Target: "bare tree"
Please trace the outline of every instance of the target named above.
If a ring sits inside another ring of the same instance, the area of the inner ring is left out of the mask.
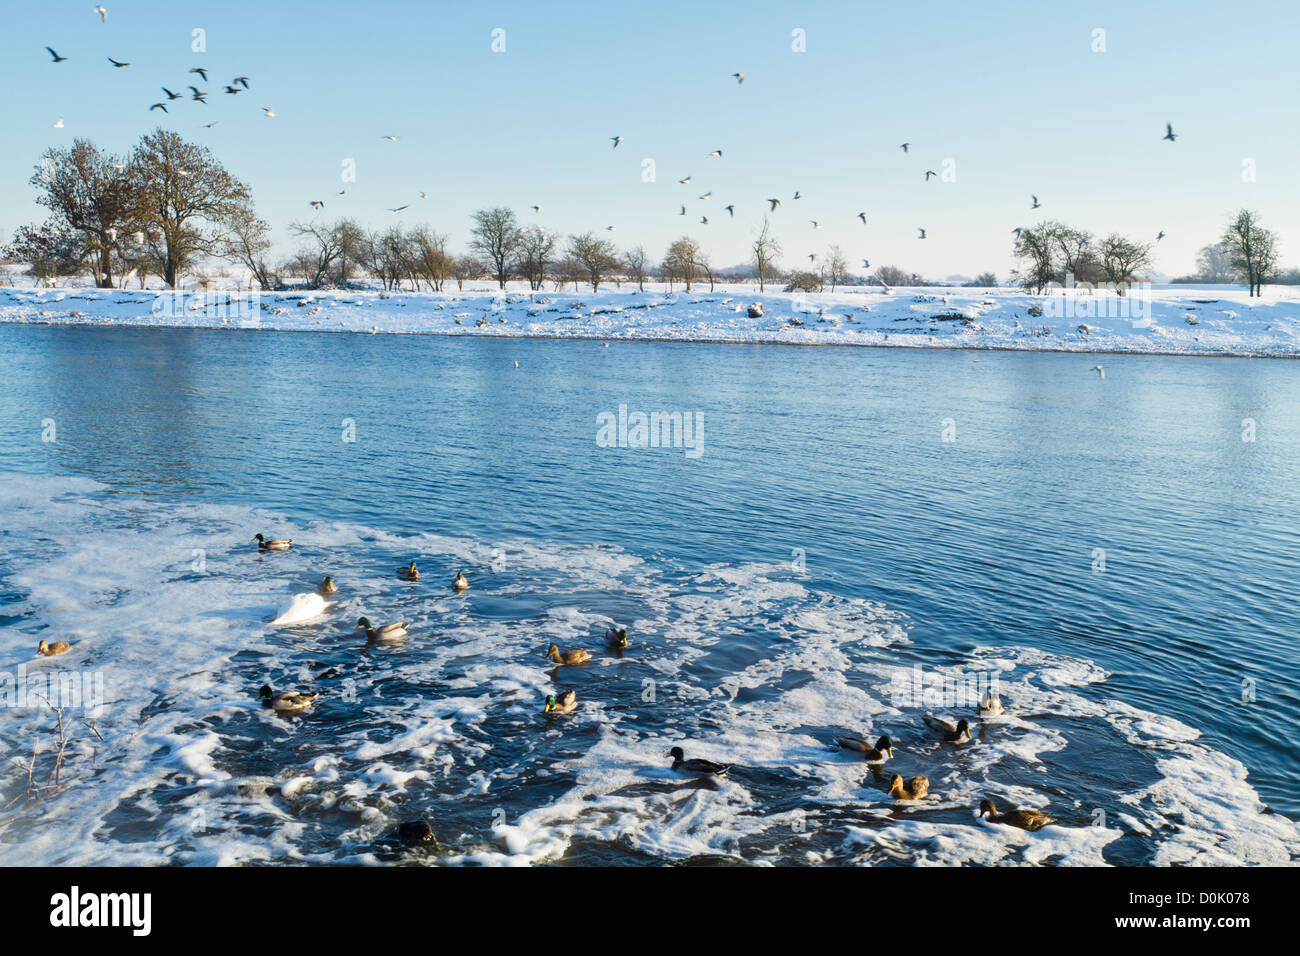
[[[310,240],[310,244],[295,253],[295,263],[307,286],[313,289],[318,289],[326,285],[341,254],[338,232],[334,226],[311,223],[290,223],[289,230],[293,235]]]
[[[517,268],[529,283],[530,289],[534,291],[541,289],[546,277],[547,267],[554,255],[557,242],[555,237],[538,226],[521,230],[516,255]]]
[[[1017,259],[1027,262],[1027,268],[1022,269],[1020,283],[1022,287],[1037,294],[1043,293],[1056,276],[1054,265],[1054,246],[1048,231],[1051,223],[1045,223],[1034,227],[1021,230],[1013,252]]]
[[[77,258],[91,266],[97,287],[112,288],[116,244],[119,237],[137,228],[136,192],[125,164],[119,158],[101,151],[88,140],[79,138],[68,148],[53,148],[46,150],[30,181],[38,190],[37,202],[53,212],[52,230],[64,233],[81,248]]]
[[[1262,226],[1256,213],[1242,208],[1227,226],[1221,241],[1230,249],[1232,265],[1245,275],[1249,288],[1248,296],[1260,296],[1262,283],[1275,276],[1277,260],[1276,237],[1272,231]]]
[[[675,275],[683,281],[688,292],[697,273],[700,251],[698,243],[689,237],[684,236],[671,244],[664,258],[663,265],[671,276]]]
[[[279,278],[265,259],[272,246],[269,224],[255,215],[253,207],[249,204],[235,211],[229,222],[230,232],[225,241],[224,256],[241,264],[250,270],[253,279],[264,290],[275,289],[279,283]]]
[[[1151,245],[1130,240],[1117,234],[1112,234],[1102,241],[1100,252],[1100,267],[1108,282],[1113,285],[1118,295],[1126,295],[1126,285],[1135,279],[1139,271],[1150,267]]]
[[[84,268],[85,248],[81,240],[66,223],[51,218],[39,226],[24,226],[16,230],[11,242],[0,251],[0,258],[27,264],[32,275],[48,282],[61,276],[72,275]]]
[[[765,216],[762,228],[752,247],[753,255],[760,286],[760,292],[764,291],[766,281],[782,251],[779,242],[771,233],[769,220]]]
[[[839,245],[833,245],[829,248],[825,265],[824,274],[831,284],[831,292],[835,290],[837,284],[848,275],[848,264]]]
[[[338,284],[345,287],[349,284],[349,266],[359,263],[363,256],[368,233],[353,219],[345,218],[338,221],[333,228],[338,247]]]
[[[639,245],[624,253],[624,264],[628,272],[629,277],[637,282],[639,292],[644,290],[644,281],[646,277],[648,257],[643,246]]]
[[[409,249],[409,265],[412,275],[412,281],[417,283],[421,280],[427,283],[433,291],[441,292],[445,281],[453,272],[453,260],[446,250],[447,237],[422,225],[413,229],[407,237]]]
[[[248,188],[228,172],[207,147],[188,142],[172,131],[158,129],[141,138],[133,153],[130,165],[141,217],[159,232],[164,258],[163,279],[169,287],[175,288],[182,272],[202,257],[219,254],[233,217],[250,199]]]
[[[520,232],[514,212],[504,206],[476,211],[473,216],[474,224],[472,231],[472,248],[481,254],[492,269],[500,287],[504,290],[509,274],[509,269],[520,239]]]
[[[482,263],[474,257],[463,255],[454,258],[452,265],[452,274],[457,283],[458,290],[463,290],[464,282],[478,277],[483,274],[484,268]]]
[[[878,267],[873,274],[875,281],[885,287],[906,285],[910,280],[910,273],[900,267],[888,265]]]
[[[1238,278],[1232,260],[1233,256],[1231,246],[1222,240],[1216,243],[1202,247],[1197,254],[1197,278],[1208,283],[1229,283]]]
[[[569,236],[568,255],[581,264],[592,287],[593,293],[597,291],[601,281],[618,267],[619,262],[614,246],[609,240],[596,237],[591,231],[580,235]]]

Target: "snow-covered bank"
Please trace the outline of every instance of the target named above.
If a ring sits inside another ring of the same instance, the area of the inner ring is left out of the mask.
[[[638,291],[625,284],[596,294],[539,292],[514,287],[502,294],[486,289],[433,293],[350,291],[265,293],[189,292],[178,294],[125,290],[0,288],[0,322],[127,326],[238,328],[283,331],[402,333],[907,347],[926,347],[1300,357],[1300,288],[1270,287],[1261,299],[1248,299],[1243,288],[1177,286],[1135,290],[1127,299],[1106,292],[1031,296],[1012,289],[850,287],[819,294],[757,293],[753,285],[719,285],[716,291]],[[763,314],[750,317],[756,303]]]

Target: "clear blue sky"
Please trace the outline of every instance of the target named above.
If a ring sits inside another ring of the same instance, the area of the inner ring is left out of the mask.
[[[325,200],[324,219],[346,214],[377,228],[393,221],[386,208],[408,204],[402,222],[426,222],[464,247],[473,208],[501,204],[560,233],[616,226],[619,245],[643,243],[655,258],[684,231],[700,239],[719,266],[743,261],[772,195],[786,202],[773,217],[788,265],[838,242],[858,267],[862,256],[934,276],[1010,269],[1011,228],[1056,217],[1102,234],[1115,230],[1150,239],[1163,229],[1156,268],[1173,275],[1191,271],[1196,250],[1216,237],[1231,210],[1249,205],[1281,234],[1283,263],[1300,265],[1300,196],[1292,178],[1300,137],[1294,118],[1299,14],[1294,4],[1181,2],[991,3],[574,3],[294,2],[106,0],[108,23],[101,23],[91,0],[7,4],[0,53],[8,94],[0,103],[0,234],[42,217],[27,180],[42,149],[83,136],[120,152],[159,123],[206,144],[247,183],[286,251],[288,221],[311,218],[310,200]],[[175,100],[168,115],[147,111],[165,86],[184,92],[192,65],[210,69],[209,104]],[[252,90],[234,97],[221,93],[231,77],[247,74]],[[343,160],[356,160],[358,178],[338,197]],[[953,159],[957,181],[922,180]],[[206,30],[206,53],[191,53],[193,29]],[[658,181],[642,183],[641,162],[653,157]],[[491,52],[493,28],[505,29],[506,53]],[[806,53],[791,51],[793,29],[806,30]],[[1242,182],[1242,160],[1254,159],[1258,181]],[[1105,29],[1106,53],[1092,53],[1094,28]],[[1177,143],[1161,142],[1166,120],[1175,124]],[[70,59],[55,66],[45,45]],[[107,56],[133,63],[114,70]]]

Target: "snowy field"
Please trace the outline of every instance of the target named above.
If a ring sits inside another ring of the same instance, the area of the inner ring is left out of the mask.
[[[648,285],[644,293],[627,284],[604,287],[599,293],[533,292],[516,282],[502,294],[481,281],[462,291],[433,292],[332,291],[259,293],[131,290],[0,288],[0,322],[17,323],[232,328],[290,331],[511,336],[818,345],[1008,349],[1300,357],[1300,288],[1267,287],[1262,298],[1251,300],[1240,287],[1172,286],[1136,289],[1127,299],[1108,293],[1073,292],[1031,297],[1017,289],[847,287],[820,294],[758,293],[755,285],[696,286],[689,292]]]

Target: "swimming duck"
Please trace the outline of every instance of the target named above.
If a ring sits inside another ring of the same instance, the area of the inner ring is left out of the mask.
[[[422,820],[402,822],[390,836],[406,847],[426,846],[438,849],[438,842],[429,824]]]
[[[614,649],[625,649],[628,645],[627,632],[626,628],[618,629],[612,628],[608,628],[605,634],[606,641],[609,646]]]
[[[311,707],[318,698],[319,694],[310,694],[299,692],[287,692],[276,695],[269,685],[263,685],[259,692],[259,697],[262,701],[263,706],[274,710],[279,715],[294,715],[302,713]]]
[[[673,747],[667,755],[673,758],[672,769],[684,773],[707,778],[725,776],[730,769],[730,765],[722,764],[707,760],[698,758],[687,760],[681,747]]]
[[[67,652],[71,646],[67,641],[58,641],[50,643],[45,640],[41,640],[38,645],[38,654],[45,656],[53,656]]]
[[[569,690],[557,695],[548,695],[544,704],[544,713],[569,713],[576,709],[577,703],[576,691]]]
[[[591,659],[591,654],[583,649],[575,649],[561,653],[556,644],[550,644],[546,653],[547,658],[559,664],[574,665],[584,663]]]
[[[250,540],[258,541],[260,550],[290,550],[292,543],[292,539],[266,539],[262,533],[259,533]]]
[[[1003,714],[1003,705],[999,695],[993,692],[989,691],[982,696],[977,709],[980,716],[997,716]]]
[[[835,736],[835,741],[841,748],[862,753],[868,763],[882,763],[893,756],[891,739],[886,735],[879,738],[873,746],[865,739],[851,736]]]
[[[902,800],[919,800],[928,795],[929,781],[925,776],[914,776],[905,783],[901,775],[895,773],[891,778],[889,795],[895,799]]]
[[[398,640],[407,636],[407,622],[394,623],[375,628],[367,617],[360,617],[354,630],[363,628],[369,641],[374,642],[385,642]]]
[[[407,567],[399,569],[398,575],[402,580],[413,581],[418,581],[420,578],[420,573],[414,560]]]
[[[463,572],[458,572],[452,584],[453,590],[458,591],[463,591],[469,588],[469,583]]]
[[[279,611],[276,618],[270,623],[274,625],[284,625],[302,622],[317,616],[333,604],[326,599],[335,592],[336,588],[330,576],[325,576],[314,592],[295,594],[290,602]]]
[[[961,743],[972,739],[968,727],[968,721],[964,718],[959,720],[955,725],[946,719],[927,714],[922,717],[927,726],[939,732],[944,742]]]
[[[1030,831],[1036,831],[1047,825],[1057,822],[1056,818],[1040,811],[1014,808],[999,814],[993,800],[987,798],[982,800],[979,809],[979,816],[992,822],[1005,824]]]

